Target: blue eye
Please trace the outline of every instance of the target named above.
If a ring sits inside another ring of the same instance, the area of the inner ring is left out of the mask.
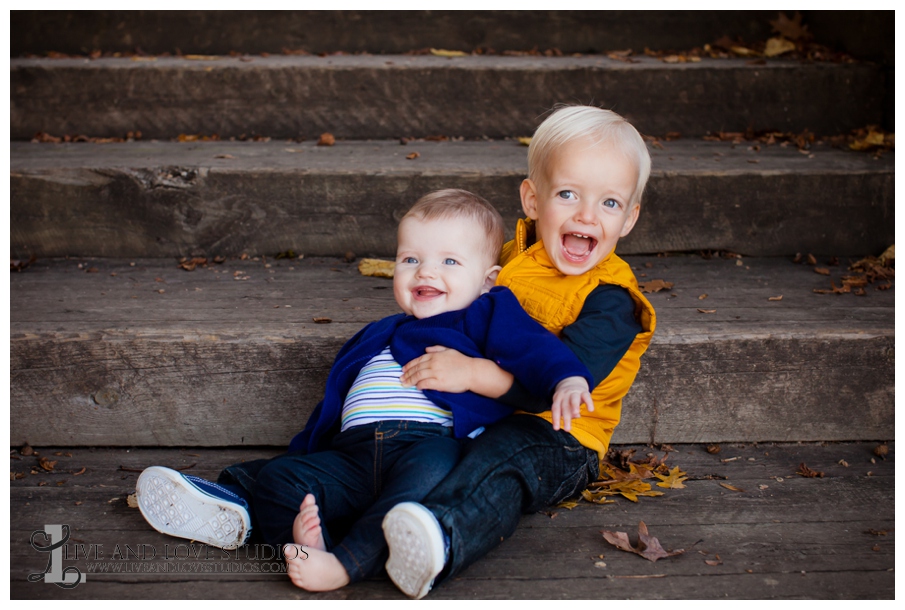
[[[454,259],[450,258],[446,258],[448,259],[445,259],[443,264],[446,265],[456,265],[459,263]]]
[[[401,261],[402,263],[413,264],[417,264],[417,259],[413,257],[409,256],[410,257],[404,257]]]
[[[567,190],[563,190],[558,193],[558,196],[563,199],[568,200],[573,200],[577,197],[576,196],[573,191]]]
[[[609,208],[614,209],[619,207],[619,204],[616,200],[612,199],[608,199],[603,202],[603,206]]]

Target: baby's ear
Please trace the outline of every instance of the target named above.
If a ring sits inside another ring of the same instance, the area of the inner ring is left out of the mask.
[[[500,265],[497,265],[490,268],[486,273],[484,282],[481,293],[483,294],[489,292],[490,289],[495,286],[496,279],[501,269]]]
[[[629,234],[637,221],[640,211],[640,203],[633,203],[630,208],[626,219],[620,232],[620,238]]]

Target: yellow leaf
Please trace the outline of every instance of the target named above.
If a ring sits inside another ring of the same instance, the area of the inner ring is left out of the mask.
[[[530,146],[532,139],[531,137],[519,137],[517,139],[520,144],[526,146]]]
[[[796,49],[796,45],[792,42],[781,37],[776,37],[768,39],[764,53],[765,57],[773,57],[778,56]]]
[[[680,489],[685,488],[682,481],[687,480],[686,473],[681,471],[679,467],[675,467],[670,470],[668,475],[662,475],[655,472],[654,475],[662,481],[656,485],[661,488]]]
[[[189,54],[187,55],[182,55],[183,59],[190,60],[204,60],[202,61],[215,60],[220,59],[220,56],[208,55]]]
[[[757,52],[748,48],[739,46],[732,46],[730,50],[734,53],[738,55],[745,56],[756,56]]]
[[[582,498],[589,502],[601,504],[615,503],[615,500],[607,500],[607,496],[615,495],[615,493],[611,493],[607,491],[593,492],[585,489],[582,493]]]
[[[879,132],[871,130],[864,138],[855,141],[850,144],[850,149],[858,151],[868,150],[875,147],[880,147],[884,145],[884,135]]]
[[[430,52],[432,55],[444,57],[458,57],[467,56],[466,52],[455,50],[437,49],[431,48]]]
[[[362,258],[358,266],[359,272],[363,275],[368,276],[392,278],[394,276],[395,262],[376,259]]]
[[[556,506],[558,508],[564,508],[570,510],[571,510],[576,507],[579,503],[580,502],[574,501],[566,501],[561,503]]]

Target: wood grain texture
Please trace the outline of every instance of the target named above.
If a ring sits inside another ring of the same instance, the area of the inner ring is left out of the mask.
[[[126,132],[139,130],[147,138],[169,138],[184,133],[217,134],[222,137],[258,134],[273,137],[315,137],[326,130],[341,138],[374,139],[441,135],[474,138],[530,135],[547,111],[558,103],[593,103],[622,113],[643,133],[661,136],[673,130],[692,137],[716,131],[775,130],[833,135],[882,122],[885,85],[883,69],[872,63],[814,63],[777,59],[755,66],[746,59],[704,59],[691,63],[666,63],[657,58],[640,56],[631,64],[604,56],[562,57],[468,56],[464,57],[343,55],[323,57],[290,55],[253,58],[250,62],[238,57],[189,58],[163,57],[137,62],[128,58],[72,59],[11,59],[11,138],[28,139],[38,132],[122,137]],[[813,113],[813,99],[834,99]],[[858,96],[838,96],[840,90],[858,91]]]
[[[305,259],[301,261],[235,260],[186,273],[173,261],[62,260],[37,262],[22,273],[11,273],[11,441],[75,446],[148,445],[174,446],[285,445],[318,403],[335,352],[364,324],[397,312],[389,280],[359,276],[355,264],[333,259]],[[842,264],[828,277],[814,273],[812,267],[778,259],[717,259],[628,257],[640,280],[659,279],[674,282],[672,290],[649,295],[658,313],[658,327],[633,389],[627,397],[614,442],[666,442],[860,440],[894,438],[894,290],[868,289],[868,296],[814,294],[813,288],[827,287],[846,273]],[[315,324],[314,317],[329,317],[331,324]]]
[[[608,505],[581,504],[570,510],[559,508],[524,516],[515,534],[455,578],[434,589],[428,599],[620,599],[624,598],[689,599],[745,598],[750,599],[889,599],[894,597],[894,466],[895,446],[891,442],[885,461],[874,456],[875,443],[769,444],[722,444],[719,454],[709,454],[700,445],[675,445],[666,460],[689,474],[685,489],[664,490],[666,495],[633,503],[621,498]],[[145,523],[138,510],[127,507],[125,497],[133,492],[138,470],[154,463],[185,469],[189,473],[212,479],[228,463],[273,455],[268,449],[97,449],[40,447],[40,456],[58,461],[54,473],[29,474],[11,482],[11,598],[18,599],[148,598],[397,599],[403,598],[384,575],[332,593],[309,594],[295,588],[279,572],[266,547],[247,547],[230,553],[158,534]],[[27,543],[31,532],[55,522],[73,527],[66,564],[85,571],[89,579],[72,592],[25,580],[27,575],[46,563]],[[599,533],[604,529],[635,534],[642,519],[666,549],[685,548],[685,554],[653,563],[608,545]],[[26,471],[37,466],[38,456],[22,456],[14,452],[10,470]],[[804,478],[793,473],[801,462],[826,473],[824,478]],[[646,446],[622,447],[636,449],[636,456],[665,453]],[[89,549],[89,558],[75,556],[77,543]],[[718,485],[727,481],[746,491],[735,493]],[[108,572],[99,573],[97,563],[106,563]],[[719,556],[719,565],[705,564]]]
[[[342,256],[350,250],[360,255],[393,255],[397,221],[422,194],[439,188],[458,187],[480,193],[498,208],[510,234],[522,212],[517,189],[526,172],[526,148],[513,141],[467,142],[342,142],[330,147],[284,142],[138,142],[118,144],[41,145],[15,142],[11,143],[11,244],[13,257],[39,256],[164,257],[198,255],[276,254],[290,249],[308,255]],[[638,226],[618,246],[622,254],[729,249],[747,255],[791,255],[802,252],[840,256],[878,254],[894,241],[894,153],[879,158],[815,144],[812,157],[800,154],[794,147],[764,146],[758,151],[727,143],[679,139],[651,149],[653,168]],[[405,157],[413,151],[421,155],[413,161]]]

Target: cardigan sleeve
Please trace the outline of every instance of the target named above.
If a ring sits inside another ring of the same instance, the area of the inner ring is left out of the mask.
[[[558,383],[567,377],[582,376],[593,387],[593,377],[575,353],[554,335],[534,320],[525,312],[512,292],[508,288],[494,287],[486,296],[480,308],[473,308],[466,318],[466,333],[481,335],[473,338],[485,356],[513,375],[528,393],[549,402]]]
[[[634,314],[634,303],[628,292],[620,286],[600,285],[591,292],[575,322],[563,329],[560,339],[587,367],[593,377],[592,389],[608,376],[628,350],[637,335],[643,329]],[[516,379],[509,391],[498,399],[502,402],[529,412],[537,413],[549,410],[550,404],[528,390]]]

